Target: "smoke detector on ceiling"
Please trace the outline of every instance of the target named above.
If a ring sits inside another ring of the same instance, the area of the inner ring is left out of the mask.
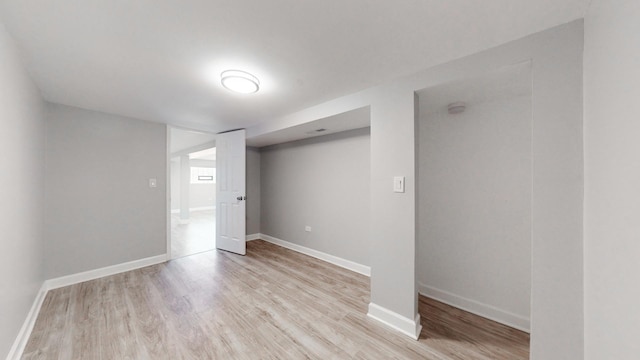
[[[466,109],[466,103],[462,102],[456,102],[452,103],[447,106],[448,112],[450,114],[456,114],[463,113]]]

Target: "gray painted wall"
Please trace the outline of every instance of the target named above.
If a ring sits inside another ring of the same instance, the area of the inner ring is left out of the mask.
[[[403,84],[396,83],[383,87],[371,102],[371,190],[370,194],[371,212],[370,224],[371,244],[371,303],[404,317],[407,322],[412,321],[413,332],[417,332],[418,297],[416,275],[416,182],[416,131],[415,126],[417,101],[415,90]],[[393,193],[393,180],[395,176],[405,176],[405,193]]]
[[[247,198],[246,203],[246,234],[249,235],[260,233],[261,213],[261,155],[258,149],[251,147],[247,147],[246,156],[246,194]]]
[[[581,20],[570,23],[399,79],[390,83],[329,101],[274,120],[250,132],[250,136],[259,136],[262,131],[273,131],[368,106],[371,110],[371,221],[370,225],[371,279],[371,302],[399,315],[398,324],[409,326],[417,312],[416,255],[415,183],[415,105],[414,92],[447,82],[472,77],[507,66],[532,60],[532,218],[531,359],[582,359],[584,354],[583,269],[583,148],[582,84],[583,24]],[[402,195],[392,193],[392,180],[395,175],[405,175],[408,192]]]
[[[583,142],[582,83],[583,21],[575,21],[495,48],[436,67],[397,82],[380,90],[379,97],[373,100],[372,111],[372,164],[380,157],[390,164],[373,138],[379,124],[373,116],[377,100],[386,103],[392,96],[393,87],[419,90],[455,80],[471,77],[528,60],[532,62],[532,233],[531,322],[531,359],[580,359],[584,357],[583,256]],[[384,294],[396,291],[408,294],[415,290],[415,283],[407,282],[412,276],[411,269],[404,269],[404,276],[389,262],[381,263],[379,270],[372,268],[372,302],[383,298]],[[387,242],[406,243],[410,241],[406,236],[393,238],[393,228],[400,226],[399,219],[389,219],[384,225]],[[411,104],[387,114],[388,122],[396,122],[409,116],[405,113]],[[394,247],[382,246],[373,249],[372,256],[387,257]],[[407,133],[403,141],[399,136],[393,143],[385,142],[387,149],[413,140]],[[381,305],[406,315],[398,306],[389,301]],[[385,171],[387,190],[394,172],[390,167]],[[389,207],[389,202],[371,200],[374,207]],[[408,263],[413,260],[403,247],[404,257]],[[380,272],[385,279],[379,283],[374,277]],[[386,213],[401,214],[395,207]],[[379,218],[371,218],[377,230]],[[383,197],[373,192],[372,197]],[[380,238],[375,244],[383,243]]]
[[[537,47],[533,57],[532,106],[533,119],[532,132],[532,246],[531,359],[582,359],[584,355],[583,256],[583,196],[584,174],[583,151],[583,101],[582,70],[584,37],[582,20],[539,33],[534,39]]]
[[[143,121],[55,104],[47,104],[45,188],[45,229],[47,236],[45,265],[47,278],[53,278],[158,255],[166,254],[166,125]],[[157,188],[150,188],[148,184],[149,178],[157,178]]]
[[[261,232],[265,234],[361,264],[369,266],[369,228],[370,136],[369,129],[365,128],[262,148],[260,156],[261,182]],[[312,232],[304,232],[307,225],[312,227]]]
[[[640,295],[640,104],[640,43],[637,38],[640,33],[640,2],[636,0],[617,1],[593,0],[585,21],[585,283],[585,358],[590,360],[605,359],[638,359],[640,355],[640,312],[638,306]]]
[[[3,196],[0,206],[0,228],[3,232],[1,242],[0,263],[0,358],[4,358],[9,352],[44,280],[43,257],[43,228],[44,182],[44,103],[39,93],[21,64],[17,48],[1,23],[0,26],[0,108],[0,154],[2,154],[2,171],[0,171],[0,186]]]
[[[445,108],[437,109],[420,107],[419,137],[418,264],[421,291],[455,305],[528,330],[530,310],[531,268],[531,95],[501,98],[469,105],[464,113],[450,115]],[[428,91],[438,92],[437,87]]]

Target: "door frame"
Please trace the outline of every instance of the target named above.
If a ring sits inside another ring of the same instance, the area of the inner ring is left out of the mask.
[[[167,261],[174,259],[172,252],[171,215],[171,131],[172,129],[196,132],[213,135],[217,135],[216,133],[209,131],[178,126],[167,124],[166,127],[166,164],[165,168],[166,194],[165,206],[166,222],[166,257]],[[215,139],[214,141],[201,144],[194,147],[203,147],[202,151],[206,148],[215,147]]]

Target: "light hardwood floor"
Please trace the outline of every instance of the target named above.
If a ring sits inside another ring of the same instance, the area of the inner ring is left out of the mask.
[[[420,339],[416,341],[389,329],[366,316],[369,299],[369,278],[310,257],[261,241],[248,242],[247,257],[218,251],[211,251],[149,267],[50,291],[47,295],[22,359],[347,359],[528,359],[528,338],[527,334],[420,296],[420,307],[423,329]]]

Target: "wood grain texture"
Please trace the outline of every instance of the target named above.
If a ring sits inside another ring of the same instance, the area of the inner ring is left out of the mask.
[[[272,244],[257,240],[248,243],[247,257],[218,251],[212,251],[51,291],[47,295],[22,359],[528,359],[529,338],[527,334],[421,296],[419,303],[423,328],[419,341],[415,341],[384,326],[366,316],[369,299],[369,278]]]

